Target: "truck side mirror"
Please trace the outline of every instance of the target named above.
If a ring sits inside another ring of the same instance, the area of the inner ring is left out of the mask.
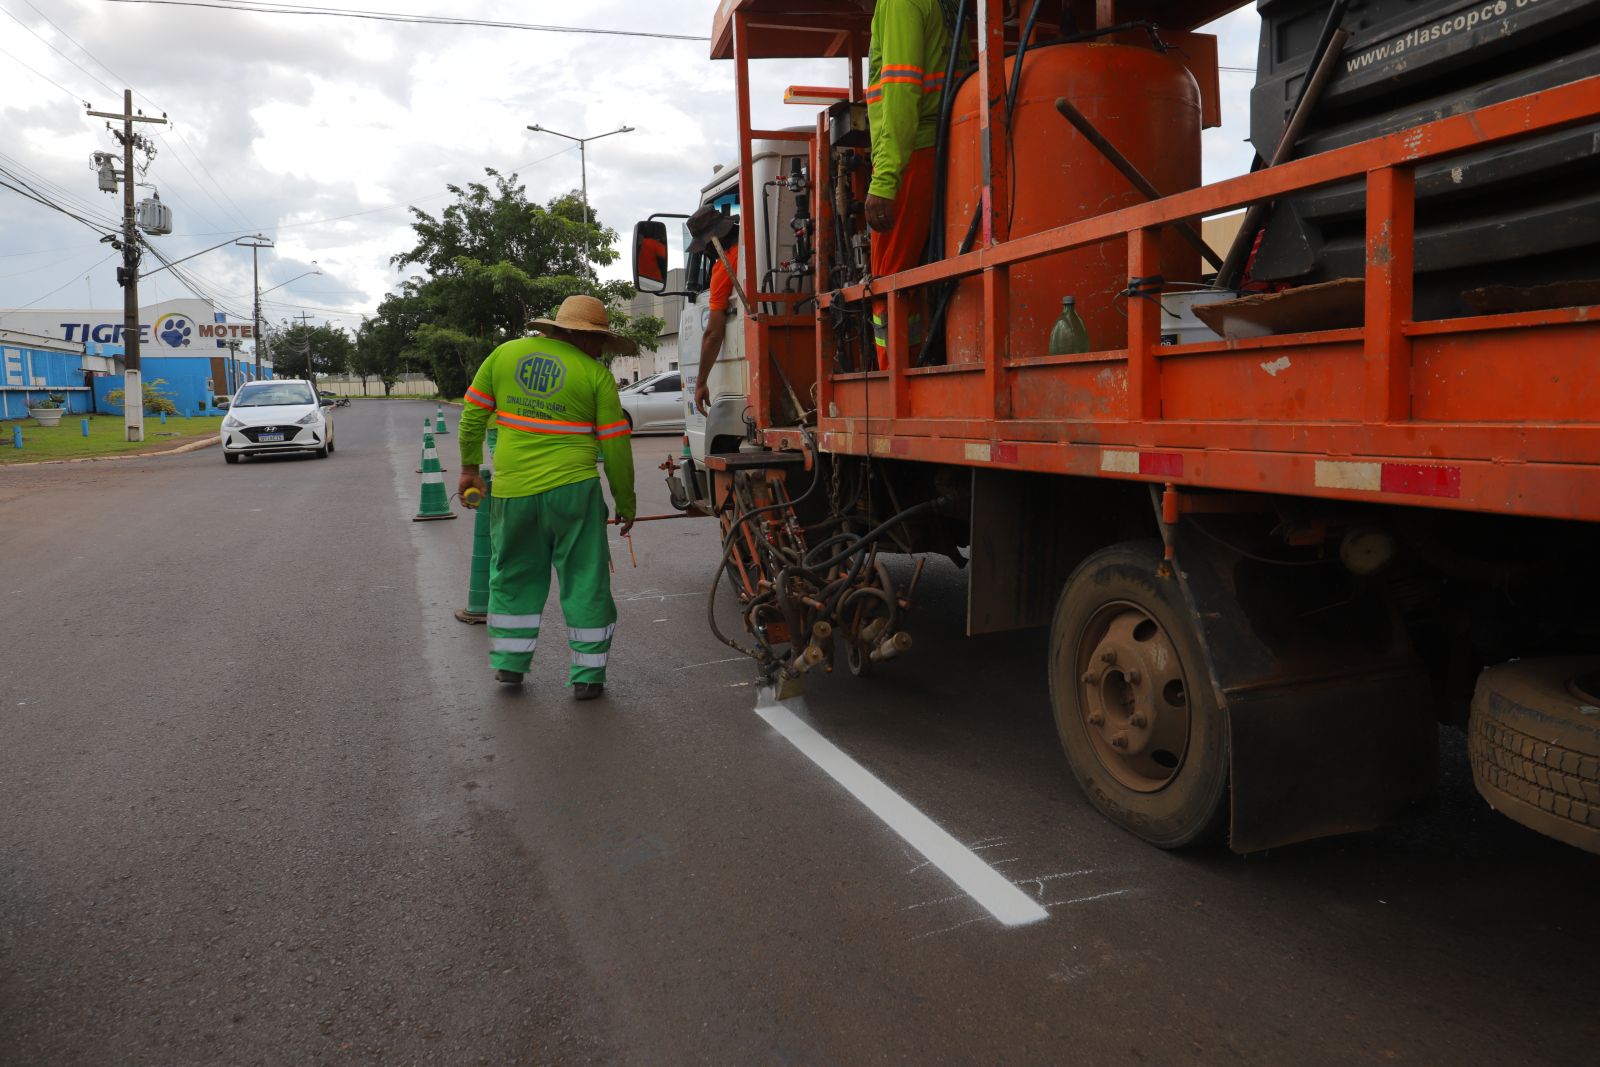
[[[635,288],[641,293],[656,294],[665,292],[668,266],[667,232],[665,223],[657,220],[648,220],[637,223],[634,229],[633,282]]]

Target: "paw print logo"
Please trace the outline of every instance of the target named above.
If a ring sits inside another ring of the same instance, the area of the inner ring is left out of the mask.
[[[186,319],[174,316],[168,319],[162,326],[159,335],[162,341],[169,347],[178,347],[187,346],[192,331],[190,325]]]

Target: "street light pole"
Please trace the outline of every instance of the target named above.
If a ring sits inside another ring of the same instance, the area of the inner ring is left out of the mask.
[[[586,146],[588,142],[616,134],[634,132],[635,128],[624,125],[615,130],[587,137],[578,137],[545,128],[539,125],[531,125],[526,128],[534,132],[542,132],[574,141],[578,144],[580,152],[581,195],[584,212],[584,266],[593,273],[590,267],[589,219],[590,213],[587,195],[586,168]]]

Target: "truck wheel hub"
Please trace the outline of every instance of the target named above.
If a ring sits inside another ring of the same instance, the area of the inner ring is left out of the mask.
[[[1103,766],[1124,786],[1142,792],[1158,791],[1176,775],[1182,763],[1189,733],[1188,688],[1176,648],[1166,630],[1144,610],[1123,602],[1104,607],[1087,633],[1100,635],[1083,656],[1080,674],[1080,701],[1087,733]]]

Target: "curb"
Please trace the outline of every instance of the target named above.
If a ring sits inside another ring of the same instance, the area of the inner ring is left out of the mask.
[[[176,455],[197,451],[209,447],[218,447],[219,441],[211,439],[204,439],[164,451],[79,457],[63,459],[37,460],[30,460],[0,465],[0,470],[24,466],[90,463],[134,460]]]

